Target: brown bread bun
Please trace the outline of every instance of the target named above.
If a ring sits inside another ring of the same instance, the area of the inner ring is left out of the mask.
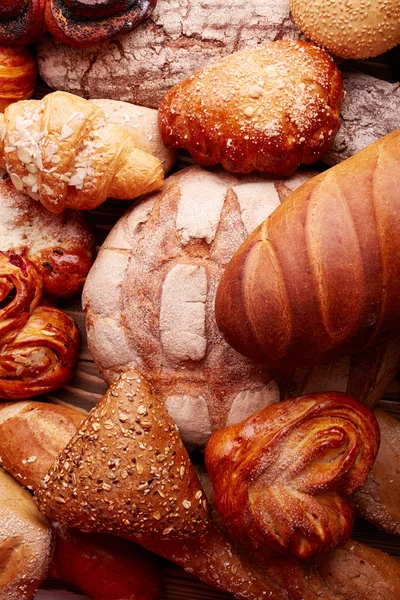
[[[13,102],[25,99],[30,98],[33,92],[36,83],[37,71],[37,64],[29,48],[22,46],[6,46],[0,44],[0,112],[4,112],[5,108]]]
[[[399,367],[400,340],[330,363],[293,371],[287,374],[261,368],[234,351],[223,339],[216,325],[214,313],[215,293],[224,268],[242,242],[293,190],[314,175],[315,171],[301,171],[287,179],[269,179],[262,175],[234,176],[219,169],[207,170],[194,166],[168,177],[161,192],[152,194],[134,204],[113,229],[101,249],[87,280],[83,296],[89,346],[96,363],[108,385],[129,367],[136,367],[152,382],[157,393],[164,398],[167,409],[177,424],[184,442],[191,446],[204,446],[213,431],[241,421],[263,407],[286,397],[311,392],[334,390],[350,394],[371,407],[377,403]]]
[[[335,55],[345,58],[366,58],[378,55],[383,53],[400,43],[400,5],[398,0],[371,0],[367,3],[360,2],[360,0],[314,0],[310,2],[306,0],[290,0],[290,6],[292,15],[294,20],[300,28],[309,38]]]
[[[351,534],[355,516],[353,495],[365,482],[375,459],[379,445],[379,427],[372,413],[351,397],[343,394],[329,392],[321,394],[309,394],[270,406],[256,413],[241,423],[218,431],[209,440],[206,450],[206,465],[214,490],[214,504],[231,538],[252,552],[270,555],[270,549],[304,558],[328,553],[348,540]]]
[[[277,176],[292,174],[300,164],[310,164],[318,160],[330,147],[340,124],[339,115],[343,94],[341,75],[331,58],[323,51],[307,42],[282,40],[245,49],[208,65],[167,92],[159,107],[159,126],[164,143],[170,148],[185,148],[200,165],[210,166],[220,163],[228,171],[246,174],[256,170]]]
[[[68,297],[80,291],[93,262],[95,251],[95,243],[92,229],[84,214],[76,211],[66,211],[61,215],[55,215],[47,211],[43,206],[15,188],[9,178],[0,179],[0,225],[1,229],[0,244],[0,251],[12,251],[25,257],[34,263],[43,278],[44,294],[53,297]]]
[[[351,158],[321,174],[297,189],[242,245],[227,267],[221,279],[216,298],[216,317],[218,325],[228,343],[248,357],[272,367],[288,368],[318,363],[356,352],[393,338],[400,333],[400,305],[398,301],[398,283],[400,279],[400,239],[392,233],[400,226],[400,207],[398,189],[400,182],[400,129],[371,145]]]
[[[357,512],[367,520],[379,528],[393,534],[400,535],[400,505],[399,501],[400,493],[400,424],[398,420],[383,410],[377,408],[374,412],[381,431],[381,445],[375,462],[365,485],[355,495]]]
[[[33,490],[38,487],[44,476],[59,454],[74,435],[86,413],[72,408],[35,401],[23,401],[25,402],[0,403],[0,463],[19,483]]]
[[[46,576],[52,556],[54,536],[49,521],[37,510],[31,495],[0,468],[0,600],[32,600],[39,586]]]
[[[209,522],[208,506],[193,466],[179,437],[176,427],[164,408],[162,400],[156,396],[153,389],[136,370],[132,369],[122,375],[80,425],[79,432],[61,453],[35,493],[38,505],[52,518],[73,527],[101,533],[112,533],[132,539],[146,537],[161,539],[189,538],[199,536],[207,530]]]

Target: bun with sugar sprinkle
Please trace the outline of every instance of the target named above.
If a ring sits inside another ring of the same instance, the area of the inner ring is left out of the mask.
[[[186,148],[200,165],[209,166],[219,163],[228,171],[246,174],[256,170],[274,175],[290,175],[302,164],[310,164],[316,161],[330,148],[340,124],[339,113],[343,95],[341,75],[331,58],[322,50],[307,42],[282,40],[249,48],[235,53],[207,66],[168,91],[160,105],[159,116],[160,131],[166,146],[172,148]]]

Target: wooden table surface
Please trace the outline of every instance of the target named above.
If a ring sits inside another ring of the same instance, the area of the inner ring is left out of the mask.
[[[64,387],[44,397],[49,401],[70,404],[89,411],[98,401],[106,390],[106,386],[98,371],[87,346],[85,326],[80,296],[60,303],[60,307],[73,317],[81,331],[82,341],[80,356],[77,370],[72,380]],[[163,561],[166,584],[165,600],[227,600],[234,597],[215,590],[195,579],[176,566]],[[89,218],[94,227],[97,247],[101,245],[112,227],[131,203],[115,200],[107,200],[103,205],[89,213]],[[361,519],[357,519],[352,537],[400,558],[400,537],[383,533]],[[347,63],[348,66],[358,68],[369,74],[393,81],[398,81],[400,73],[400,46],[386,55],[369,61]],[[85,598],[82,594],[78,596],[55,591],[66,589],[78,593],[78,591],[53,580],[47,580],[43,586],[44,591],[38,593],[37,600],[77,600]],[[390,385],[379,406],[400,418],[400,376]],[[33,97],[40,98],[51,90],[40,80]],[[187,161],[185,157],[179,166],[183,167]]]

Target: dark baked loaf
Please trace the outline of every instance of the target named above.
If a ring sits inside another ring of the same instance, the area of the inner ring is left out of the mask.
[[[377,527],[392,534],[400,535],[400,422],[394,417],[380,409],[376,409],[374,413],[378,421],[381,433],[381,443],[377,457],[365,485],[356,493],[356,507],[359,514]]]

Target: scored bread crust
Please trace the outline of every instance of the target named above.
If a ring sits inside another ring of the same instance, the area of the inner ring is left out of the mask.
[[[385,346],[328,364],[295,371],[286,375],[260,368],[237,353],[225,343],[216,326],[214,314],[215,291],[223,270],[233,254],[249,233],[297,187],[315,172],[301,171],[287,179],[269,179],[260,175],[236,176],[219,169],[207,170],[194,166],[168,177],[162,191],[147,196],[133,206],[114,227],[101,249],[87,280],[83,295],[89,347],[97,365],[108,384],[130,367],[136,367],[151,380],[157,392],[163,396],[168,410],[173,417],[185,442],[192,446],[203,446],[214,430],[240,421],[261,408],[282,398],[310,392],[333,390],[349,393],[370,406],[374,406],[395,374],[399,363],[400,343],[396,340]]]
[[[43,277],[45,295],[67,297],[80,291],[94,259],[95,245],[93,232],[84,214],[74,211],[67,211],[60,215],[51,214],[43,206],[15,188],[10,179],[0,179],[0,251],[13,251],[24,256],[33,262]]]
[[[68,91],[90,98],[104,97],[117,99],[155,108],[167,90],[210,61],[250,45],[287,37],[296,39],[302,34],[291,19],[288,0],[276,0],[272,3],[264,0],[231,0],[228,11],[225,0],[215,0],[211,3],[198,0],[187,2],[171,2],[167,0],[159,0],[152,15],[131,32],[104,43],[83,49],[77,49],[63,44],[47,35],[38,43],[38,60],[41,75],[51,87]]]
[[[53,553],[54,546],[52,529],[46,517],[38,511],[30,494],[0,468],[0,600],[31,600],[34,596],[37,589],[46,576]]]

